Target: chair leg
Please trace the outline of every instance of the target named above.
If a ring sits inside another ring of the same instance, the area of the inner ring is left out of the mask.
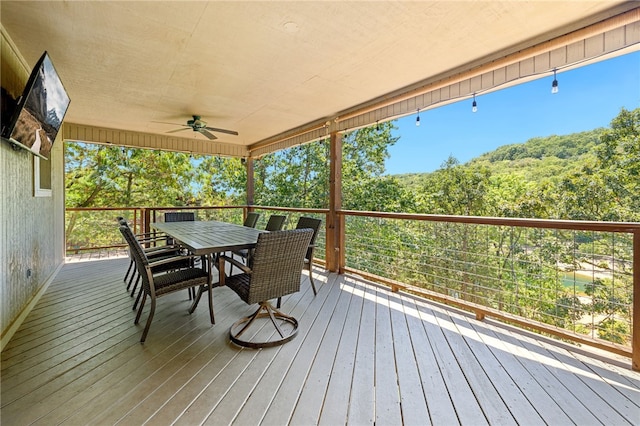
[[[144,343],[145,340],[148,332],[155,312],[155,308],[156,304],[155,298],[151,297],[151,305],[149,314],[146,325],[140,340],[141,343]]]
[[[133,323],[137,325],[141,316],[146,299],[146,294],[145,292],[142,296],[142,299],[140,303],[136,317]]]
[[[314,292],[314,296],[317,295],[317,291],[315,286],[312,274],[312,265],[310,261],[308,265],[309,275],[309,276],[313,292]]]
[[[144,290],[142,286],[141,287],[139,291],[133,306],[132,309],[132,310],[136,310],[136,308],[141,298],[141,296],[144,292]]]
[[[136,290],[140,280],[140,276],[139,273],[136,279],[135,283],[131,292],[130,297],[133,297],[135,294],[135,290]]]
[[[233,270],[234,266],[233,263],[230,263],[230,270],[229,277],[233,275]],[[233,259],[235,258],[233,253],[231,253],[231,258]]]
[[[130,288],[134,278],[134,276],[138,275],[137,272],[137,268],[134,262],[132,273],[129,279],[129,281],[126,289],[128,292]]]
[[[192,314],[195,310],[201,298],[203,290],[203,286],[199,286],[197,294],[195,297],[189,310],[189,313]]]
[[[214,312],[213,301],[213,289],[211,285],[209,283],[208,294],[208,299],[210,315],[211,325],[215,324]]]
[[[131,258],[129,266],[123,280],[126,284],[130,271],[131,273],[132,268],[134,264],[133,258],[132,260]]]
[[[298,321],[293,317],[285,314],[275,308],[267,301],[261,302],[259,308],[251,315],[239,320],[233,324],[230,330],[230,337],[231,341],[240,346],[254,348],[272,347],[283,344],[291,340],[296,336],[298,329]],[[279,335],[279,339],[259,342],[250,341],[241,339],[240,337],[256,319],[268,317],[271,321]],[[291,331],[287,333],[279,325],[284,323],[288,323],[293,327]]]
[[[189,313],[192,314],[195,310],[201,298],[203,292],[206,291],[208,292],[208,300],[210,316],[211,324],[215,324],[214,312],[213,305],[213,297],[212,292],[213,288],[210,286],[205,287],[204,285],[199,286],[198,292],[196,296],[194,297],[194,301],[189,309]],[[193,290],[195,291],[195,287]]]

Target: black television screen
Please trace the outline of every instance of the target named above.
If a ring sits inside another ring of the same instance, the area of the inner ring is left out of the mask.
[[[22,95],[19,99],[15,110],[9,123],[2,131],[2,136],[8,139],[12,143],[26,149],[39,156],[47,159],[50,157],[51,149],[62,123],[70,102],[68,95],[46,51],[45,51],[33,69]]]

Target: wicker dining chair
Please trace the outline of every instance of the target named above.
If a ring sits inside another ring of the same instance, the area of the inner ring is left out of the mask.
[[[152,243],[165,244],[147,248],[143,247],[145,253],[151,262],[155,263],[163,261],[152,267],[152,273],[165,272],[194,266],[201,260],[198,258],[189,258],[185,257],[181,246],[168,236],[164,235],[154,236],[153,232],[145,234],[134,234],[139,243],[143,244]],[[131,247],[129,251],[130,259],[130,265],[124,280],[133,266],[133,272],[129,280],[127,287],[127,291],[131,291],[130,297],[134,297],[141,278],[131,252]],[[143,292],[141,287],[131,309],[136,310]],[[189,287],[188,294],[190,301],[196,297],[195,289]],[[118,218],[120,225],[125,226],[130,228],[125,219]],[[133,282],[134,276],[136,279],[134,284]]]
[[[195,212],[164,212],[164,223],[171,222],[182,222],[195,221]],[[189,289],[188,291],[190,300],[195,297],[194,289]],[[175,242],[171,237],[167,241],[168,244],[175,244]]]
[[[269,218],[265,227],[265,230],[270,232],[282,230],[285,224],[287,219],[287,215],[271,215]],[[232,252],[232,257],[235,255],[239,257],[246,262],[251,252],[247,249],[243,249]],[[233,272],[233,265],[231,268],[231,275]]]
[[[238,294],[240,298],[248,304],[258,303],[259,307],[253,314],[237,321],[230,329],[230,340],[241,346],[256,348],[276,346],[289,341],[296,336],[299,322],[293,317],[285,314],[271,305],[270,299],[275,299],[299,291],[305,254],[313,234],[312,229],[300,229],[270,232],[260,234],[252,257],[251,268],[229,256],[221,255],[218,260],[219,284],[225,285]],[[246,340],[241,337],[258,318],[269,318],[278,333],[275,339],[259,340]],[[225,275],[225,262],[229,262],[244,272],[230,276]]]
[[[200,267],[187,267],[159,273],[153,271],[173,260],[150,261],[140,243],[135,237],[128,226],[120,226],[120,231],[129,245],[140,276],[142,280],[142,297],[134,323],[138,325],[147,297],[152,301],[146,324],[139,342],[145,342],[155,311],[157,298],[170,293],[184,289],[198,288],[200,294],[207,289],[211,324],[215,323],[213,306],[212,281],[211,265],[203,260]],[[193,313],[199,300],[199,296],[191,305],[189,313]],[[192,255],[184,255],[185,260],[197,257]]]
[[[178,255],[179,253],[179,247],[174,244],[168,236],[155,233],[146,233],[142,234],[134,234],[135,238],[143,245],[153,244],[151,247],[143,247],[143,249],[150,259],[158,260]],[[134,279],[138,275],[136,266],[130,250],[129,253],[130,262],[123,281],[127,284],[126,290],[130,291]],[[116,217],[120,226],[125,226],[131,229],[127,221],[122,217]],[[136,280],[132,293],[132,297],[139,282],[139,276]]]
[[[315,241],[322,223],[323,222],[319,219],[301,216],[299,219],[296,226],[296,229],[313,229],[313,235],[308,249],[305,255],[305,267],[308,269],[311,285],[315,296],[317,292],[312,275],[314,250],[315,248]]]
[[[195,212],[165,212],[164,215],[164,222],[178,222],[191,221],[195,221]]]
[[[258,220],[260,216],[260,213],[254,212],[248,212],[243,224],[243,226],[254,228],[256,227]]]

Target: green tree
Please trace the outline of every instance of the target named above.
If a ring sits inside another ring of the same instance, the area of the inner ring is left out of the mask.
[[[188,204],[194,199],[191,183],[194,177],[193,170],[189,156],[181,153],[163,152],[156,152],[148,150],[123,148],[106,145],[66,142],[65,147],[65,202],[67,207],[119,207],[142,206],[180,206]],[[83,247],[107,245],[113,244],[113,229],[104,227],[105,222],[114,223],[113,213],[108,211],[100,214],[87,215],[82,212],[71,212],[66,215],[66,235],[69,248],[77,246]]]
[[[195,185],[197,189],[196,195],[201,204],[213,206],[222,205],[241,205],[246,203],[246,184],[247,180],[246,169],[241,159],[235,158],[225,158],[217,156],[203,156],[196,159],[195,181]]]
[[[489,212],[491,207],[487,200],[487,195],[489,190],[491,173],[489,169],[483,165],[475,166],[461,166],[456,158],[450,156],[440,169],[432,174],[423,187],[422,193],[418,198],[421,212],[435,214],[460,215],[484,215]]]
[[[385,169],[384,163],[388,156],[388,147],[394,144],[399,138],[392,136],[393,123],[387,122],[376,126],[362,129],[347,133],[342,137],[343,153],[342,181],[343,193],[342,205],[346,209],[382,211],[412,211],[414,196],[401,186],[395,178],[384,176]],[[329,192],[329,140],[322,140],[266,155],[256,162],[255,171],[256,204],[265,205],[313,208],[327,208]]]
[[[617,212],[616,216],[622,221],[640,221],[640,108],[630,111],[623,108],[617,117],[612,120],[610,129],[605,130],[601,137],[601,142],[596,151],[599,167],[602,172],[602,179],[611,193],[611,200],[615,205]]]
[[[154,205],[159,206],[183,205],[194,199],[191,183],[194,177],[193,168],[188,155],[174,152],[161,152],[139,149],[133,149],[102,145],[67,142],[65,146],[65,167],[66,203],[67,207],[118,207]]]

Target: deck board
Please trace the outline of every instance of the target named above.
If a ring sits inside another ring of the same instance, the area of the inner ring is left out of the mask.
[[[323,336],[318,349],[312,362],[309,373],[305,381],[290,421],[294,424],[314,424],[320,417],[328,386],[332,376],[332,369],[344,360],[338,358],[338,349],[349,311],[349,306],[352,300],[350,292],[339,291],[339,285],[334,284],[332,288],[334,292],[340,292],[340,296],[334,310],[330,314],[331,320]]]
[[[546,370],[535,370],[535,373],[529,372],[518,358],[520,352],[515,352],[486,327],[476,327],[473,320],[467,320],[468,325],[476,331],[480,340],[476,347],[480,348],[485,347],[494,356],[496,361],[504,370],[504,374],[509,374],[510,384],[517,386],[517,389],[512,389],[512,395],[521,395],[529,401],[532,406],[523,408],[522,412],[518,409],[511,410],[519,415],[520,423],[527,423],[535,419],[539,422],[556,425],[569,425],[574,424],[570,416],[565,413],[556,402],[546,391],[536,378],[543,374],[549,374]],[[546,407],[541,411],[530,412],[536,407]],[[528,412],[532,417],[528,418],[521,415]]]
[[[330,425],[345,424],[347,418],[355,361],[363,302],[364,298],[353,295],[356,289],[353,283],[353,278],[346,277],[334,285],[344,294],[348,294],[350,298],[348,311],[339,339],[336,355],[331,370],[327,372],[329,376],[329,381],[325,395],[323,407],[317,424],[324,425]],[[300,424],[309,424],[305,422]]]
[[[360,318],[358,320],[360,324],[356,352],[354,368],[351,386],[351,394],[349,400],[347,423],[361,425],[374,424],[375,418],[375,340],[376,308],[374,300],[375,296],[373,289],[362,288],[353,294],[364,299]]]
[[[509,366],[508,362],[499,363],[489,346],[482,341],[481,332],[471,326],[469,322],[462,316],[457,316],[452,319],[460,334],[479,363],[506,407],[518,424],[543,424],[543,419],[531,404],[526,394],[520,386],[525,385],[529,377],[521,375],[510,376],[508,371],[518,371],[512,368],[508,370],[504,367]]]
[[[388,299],[392,330],[393,355],[395,353],[395,363],[397,375],[397,391],[399,395],[399,409],[401,408],[402,421],[410,425],[427,424],[429,417],[427,402],[421,381],[421,377],[417,362],[418,358],[426,355],[422,352],[414,350],[400,294],[389,294]]]
[[[459,420],[446,384],[444,375],[440,368],[433,347],[425,329],[425,325],[420,317],[420,313],[413,298],[401,295],[401,300],[403,304],[403,312],[406,319],[412,345],[411,349],[414,354],[420,380],[420,389],[423,393],[427,404],[428,416],[423,419],[430,419],[431,424],[439,425],[444,424],[455,425]],[[400,383],[401,392],[416,392],[413,388],[407,391],[404,390],[404,382]],[[435,332],[429,335],[435,336]]]
[[[313,271],[320,282],[318,296],[312,294],[307,273],[303,274],[301,291],[283,299],[283,311],[291,313],[301,322],[297,338],[280,347],[255,350],[237,347],[229,342],[228,331],[233,322],[256,309],[243,303],[229,288],[214,289],[215,325],[211,326],[205,302],[191,315],[186,291],[160,298],[147,342],[139,344],[148,306],[139,325],[134,325],[133,300],[126,291],[123,279],[128,263],[127,257],[66,264],[2,353],[0,414],[3,424],[216,424],[407,424],[462,425],[495,424],[640,424],[640,374],[629,369],[631,360],[591,348],[561,342],[491,320],[478,321],[467,313],[366,282],[358,277]],[[256,333],[274,333],[266,326]]]
[[[477,401],[473,390],[465,376],[465,372],[458,363],[456,356],[455,348],[449,345],[445,335],[445,330],[440,325],[437,319],[437,308],[431,306],[426,302],[416,301],[416,306],[424,327],[426,335],[430,342],[434,352],[435,359],[441,373],[456,412],[457,420],[462,424],[480,425],[488,423],[484,413]]]

